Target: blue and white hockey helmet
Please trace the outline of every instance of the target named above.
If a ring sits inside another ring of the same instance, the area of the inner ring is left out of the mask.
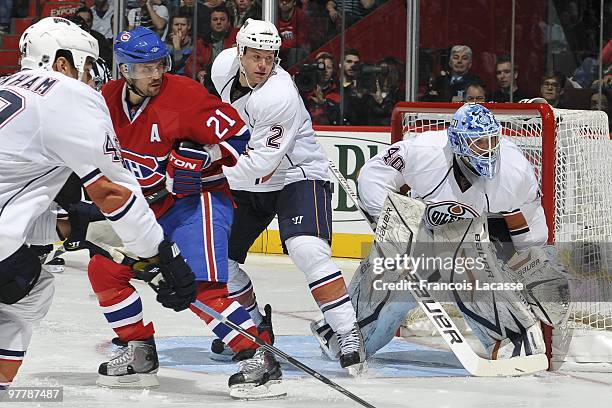
[[[454,115],[450,126],[447,130],[450,148],[456,155],[464,157],[478,175],[490,178],[495,176],[499,167],[499,153],[501,126],[490,110],[479,104],[467,103],[457,110]]]
[[[114,43],[114,54],[116,63],[120,66],[125,65],[128,69],[120,71],[133,79],[153,77],[156,73],[160,75],[171,70],[171,61],[170,54],[165,44],[155,32],[145,27],[138,27],[132,30],[120,32],[117,36]],[[135,67],[139,63],[141,67]]]

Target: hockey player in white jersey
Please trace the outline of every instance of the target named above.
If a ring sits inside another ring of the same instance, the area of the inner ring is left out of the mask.
[[[546,273],[554,290],[562,290],[567,281],[556,273],[550,263],[555,261],[543,247],[547,241],[548,232],[534,169],[517,146],[501,136],[501,126],[489,110],[479,104],[465,104],[455,114],[448,131],[430,131],[396,143],[366,162],[360,171],[357,183],[361,207],[375,219],[379,217],[388,193],[410,191],[410,197],[426,203],[422,224],[429,230],[464,219],[485,216],[489,218],[489,231],[500,243],[497,257],[518,266],[531,258],[541,260],[539,272],[523,278],[531,282]],[[483,344],[490,358],[506,358],[520,355],[543,353],[545,348],[539,323],[533,314],[549,324],[559,323],[564,311],[547,309],[536,299],[529,299],[532,311],[519,304],[518,310],[512,310],[514,302],[521,304],[523,299],[510,293],[506,302],[514,319],[498,322],[495,315],[480,315],[475,312],[465,317]],[[401,300],[386,300],[387,304],[373,304],[359,309],[358,318],[366,339],[367,355],[372,355],[390,341],[409,310],[417,306],[407,292]],[[334,343],[329,341],[331,333],[325,322],[319,322],[312,328],[326,352],[333,355]],[[348,290],[354,302],[366,291],[373,291],[360,282],[361,277],[358,270]],[[360,268],[361,273],[368,268]]]
[[[223,101],[231,103],[251,130],[251,136],[246,155],[241,156],[235,167],[224,169],[237,205],[229,246],[230,270],[229,291],[247,309],[256,323],[271,330],[269,311],[263,317],[258,309],[250,279],[239,265],[244,263],[249,247],[277,214],[282,244],[286,252],[295,264],[305,275],[314,298],[329,323],[337,334],[340,347],[340,363],[344,368],[362,362],[365,357],[362,338],[355,319],[355,312],[348,297],[345,283],[340,270],[331,259],[332,219],[330,183],[328,179],[328,161],[316,141],[310,118],[290,75],[280,66],[278,56],[281,40],[274,25],[265,21],[248,19],[237,34],[237,48],[225,49],[215,60],[211,72],[213,82]]]
[[[53,276],[41,268],[39,259],[26,244],[28,237],[57,194],[73,171],[80,177],[90,197],[108,219],[129,250],[143,259],[147,265],[147,270],[160,271],[173,294],[158,297],[158,301],[183,299],[186,309],[195,296],[194,275],[180,255],[172,255],[172,244],[164,239],[163,232],[149,208],[133,175],[122,167],[120,152],[104,100],[101,95],[87,85],[91,64],[98,56],[97,41],[73,23],[61,18],[45,18],[27,29],[20,39],[21,71],[0,81],[0,204],[0,393],[8,387],[19,369],[32,335],[32,325],[44,317],[50,306],[53,294]],[[147,358],[151,353],[146,344],[132,344],[134,358],[126,363],[126,368],[141,373],[156,372],[158,363]],[[38,228],[49,231],[48,243],[58,239],[52,229]]]

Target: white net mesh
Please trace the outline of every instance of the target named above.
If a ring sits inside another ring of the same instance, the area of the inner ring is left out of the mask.
[[[612,147],[606,114],[598,111],[578,111],[543,108],[545,117],[547,112],[554,114],[554,120],[543,120],[539,111],[526,103],[524,107],[486,105],[493,111],[503,128],[503,135],[518,145],[535,168],[541,188],[545,184],[543,204],[548,216],[553,216],[553,238],[564,260],[574,266],[572,270],[575,302],[571,305],[571,313],[567,325],[554,333],[562,334],[566,342],[569,333],[609,335],[612,343],[612,277],[611,269],[612,263],[611,243],[612,239]],[[392,136],[393,142],[430,130],[442,130],[447,128],[457,105],[427,104],[422,103],[396,107],[399,120],[395,121]],[[421,313],[417,311],[409,315],[402,330],[402,335],[428,335],[435,332]],[[543,132],[548,131],[556,129],[556,147],[543,143]],[[555,165],[552,174],[542,174],[543,160],[551,160],[554,155]],[[449,315],[459,317],[459,312],[450,305]],[[612,361],[611,355],[606,361]]]

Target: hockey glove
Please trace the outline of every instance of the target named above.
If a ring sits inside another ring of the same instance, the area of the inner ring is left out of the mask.
[[[202,171],[210,166],[212,162],[210,154],[201,146],[189,141],[182,141],[170,154],[166,171],[166,189],[170,192],[176,195],[185,196],[199,194],[201,191],[201,175]]]
[[[187,309],[191,303],[195,300],[197,287],[194,274],[183,258],[178,248],[174,243],[164,239],[158,247],[159,252],[158,256],[145,260],[137,261],[133,266],[134,271],[137,278],[146,281],[157,293],[157,301],[165,307],[170,308],[178,312]]]

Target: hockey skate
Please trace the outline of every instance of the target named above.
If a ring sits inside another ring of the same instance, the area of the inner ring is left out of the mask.
[[[323,356],[332,361],[338,361],[340,352],[340,348],[338,342],[338,338],[325,321],[324,319],[317,321],[310,322],[310,328],[313,335],[318,341],[322,351]]]
[[[159,382],[156,375],[159,365],[154,338],[150,337],[149,339],[138,341],[132,341],[128,342],[126,347],[122,349],[120,353],[109,361],[101,364],[98,371],[99,375],[96,384],[103,387],[116,388],[150,388],[159,386]]]
[[[65,269],[65,259],[58,257],[65,252],[63,246],[59,246],[57,250],[52,243],[47,245],[31,245],[30,248],[39,258],[43,269],[51,273],[63,273]]]
[[[339,355],[340,364],[343,368],[347,368],[350,374],[354,376],[358,376],[364,372],[367,368],[365,360],[366,360],[365,344],[360,329],[356,323],[349,332],[344,334],[336,333],[336,335],[340,350],[340,357]]]
[[[236,399],[249,400],[268,399],[281,397],[286,395],[286,390],[282,382],[282,374],[280,366],[273,354],[260,347],[256,350],[244,350],[236,354],[233,360],[238,361],[239,367],[239,372],[232,375],[229,379],[228,383],[230,390],[230,396]]]
[[[212,341],[211,348],[211,353],[210,358],[215,361],[231,361],[235,353],[221,340],[217,338]],[[271,317],[271,306],[267,303],[264,308],[263,321],[256,327],[260,336],[267,333],[270,340],[270,344],[274,344],[274,336]]]

